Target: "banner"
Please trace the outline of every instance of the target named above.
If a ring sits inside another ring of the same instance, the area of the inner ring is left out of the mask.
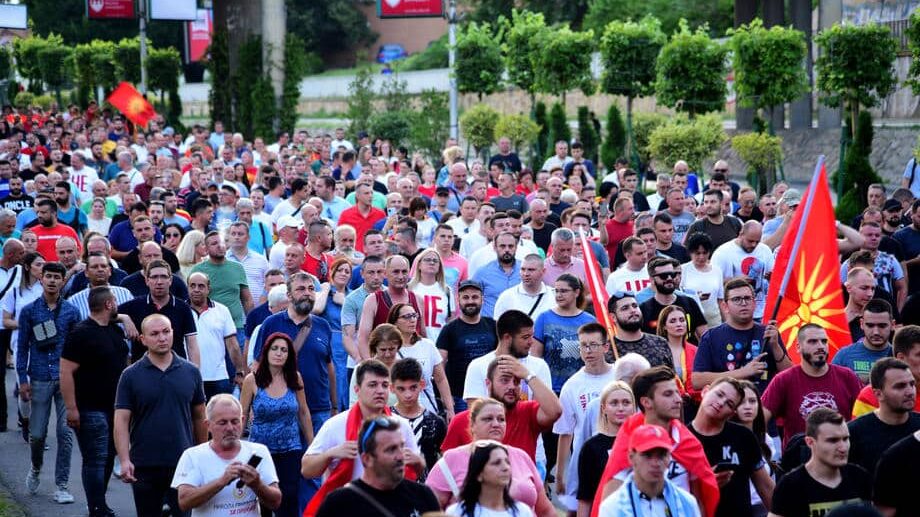
[[[211,42],[211,38],[213,31],[213,18],[211,9],[198,9],[197,14],[197,19],[187,23],[188,52],[187,59],[190,63],[200,61],[206,57],[207,50]]]
[[[152,118],[156,117],[156,112],[152,106],[134,86],[126,82],[122,82],[110,95],[106,100],[110,104],[123,113],[130,121],[139,126],[145,127]]]
[[[431,17],[444,17],[444,4],[443,0],[378,0],[378,17],[383,18]]]
[[[135,4],[134,0],[87,0],[86,9],[87,17],[92,20],[95,19],[130,19],[135,18]]]

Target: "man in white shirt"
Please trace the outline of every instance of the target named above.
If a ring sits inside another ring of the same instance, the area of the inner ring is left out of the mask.
[[[81,202],[92,196],[92,186],[95,181],[99,179],[97,171],[85,164],[85,159],[81,153],[74,153],[71,159],[71,166],[69,170],[69,181],[77,187],[77,199]]]
[[[335,128],[335,138],[331,141],[329,146],[330,150],[330,159],[340,147],[343,147],[347,150],[354,150],[353,144],[349,141],[345,139],[345,132],[344,128]]]
[[[200,354],[200,367],[206,398],[210,398],[220,393],[232,393],[233,387],[225,359],[225,351],[230,357],[237,371],[234,380],[237,384],[241,384],[246,371],[240,347],[237,340],[237,331],[229,309],[221,303],[210,300],[210,279],[203,273],[197,272],[189,275],[187,282],[189,290],[189,304],[192,309],[198,331],[198,343]]]
[[[762,224],[755,220],[751,220],[743,224],[741,231],[738,237],[720,246],[713,252],[711,263],[722,271],[724,281],[738,276],[744,276],[749,278],[754,289],[755,303],[754,318],[760,320],[764,316],[766,297],[769,286],[769,278],[772,272],[774,264],[774,256],[772,250],[765,244],[761,242],[762,232]]]
[[[555,155],[547,159],[542,166],[542,170],[551,171],[555,168],[563,168],[570,162],[574,160],[571,156],[568,155],[568,143],[564,140],[560,140],[555,143]]]
[[[619,291],[636,293],[646,288],[651,282],[646,267],[648,248],[644,241],[637,237],[629,237],[623,241],[622,248],[627,261],[609,276],[606,283],[607,293],[613,293]]]
[[[543,281],[544,269],[544,259],[537,254],[529,254],[524,257],[519,270],[521,282],[501,293],[497,299],[493,313],[493,318],[498,319],[506,312],[510,310],[521,311],[530,318],[535,319],[544,312],[554,307],[555,303],[555,292],[553,287],[546,285]]]
[[[658,210],[660,203],[666,199],[667,193],[671,187],[671,176],[665,173],[658,173],[656,181],[656,192],[653,193],[646,196],[650,211],[654,215]]]
[[[516,237],[518,241],[515,254],[515,259],[521,261],[529,254],[537,252],[531,241],[524,241],[520,240],[521,230],[521,226],[517,225],[517,231],[513,229],[514,224],[512,219],[507,212],[499,212],[492,215],[492,235],[497,236],[505,232],[511,233]],[[493,246],[485,246],[475,251],[472,255],[468,257],[468,268],[469,276],[472,277],[483,267],[488,264],[497,260],[497,255]],[[527,247],[528,242],[532,245]]]
[[[268,261],[265,256],[254,252],[249,248],[250,234],[249,224],[241,221],[237,221],[230,224],[228,231],[228,241],[229,247],[227,258],[242,265],[246,275],[250,290],[258,298],[264,291],[264,280],[265,274],[270,268]]]

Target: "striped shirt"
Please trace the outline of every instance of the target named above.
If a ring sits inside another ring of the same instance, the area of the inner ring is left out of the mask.
[[[79,312],[81,321],[89,317],[90,312],[88,298],[91,287],[87,287],[71,296],[68,300]],[[107,287],[111,290],[115,297],[117,304],[120,305],[136,298],[129,290],[123,287],[108,285]]]
[[[227,250],[227,258],[232,261],[239,263],[243,266],[251,294],[256,303],[264,293],[264,278],[265,274],[270,268],[268,260],[262,255],[247,249],[246,255],[241,258],[232,250]]]

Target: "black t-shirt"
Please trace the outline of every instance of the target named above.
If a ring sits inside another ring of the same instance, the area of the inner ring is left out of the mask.
[[[440,508],[438,501],[431,489],[424,485],[415,482],[404,480],[393,490],[387,491],[381,491],[371,487],[359,479],[350,483],[357,486],[366,495],[362,495],[354,488],[347,485],[330,493],[319,507],[315,517],[333,517],[373,515],[381,515],[380,510],[366,498],[370,497],[386,509],[395,517],[416,517],[427,512],[439,512]]]
[[[439,458],[440,447],[446,435],[447,430],[447,426],[444,420],[438,415],[426,409],[425,408],[421,414],[414,418],[410,418],[403,415],[398,412],[395,406],[390,406],[392,413],[402,417],[407,421],[415,436],[418,445],[426,461],[427,468],[431,469],[435,464]],[[418,480],[424,482],[424,476]],[[425,392],[420,395],[425,398]]]
[[[169,301],[161,308],[157,308],[148,296],[138,297],[119,306],[119,313],[128,315],[137,329],[141,329],[141,325],[145,317],[154,314],[161,314],[167,317],[172,323],[173,339],[173,351],[184,359],[188,357],[184,338],[188,335],[197,335],[197,327],[191,308],[187,303],[172,296]],[[132,363],[138,360],[146,353],[146,349],[138,338],[132,343],[131,352]]]
[[[79,411],[102,411],[111,414],[114,410],[115,396],[121,372],[126,368],[129,349],[122,329],[114,324],[101,326],[95,321],[88,318],[74,325],[66,337],[61,357],[78,364],[79,368],[74,373],[75,394],[77,407]]]
[[[603,472],[606,466],[615,437],[598,434],[584,442],[580,451],[578,467],[578,482],[577,499],[581,501],[593,501]]]
[[[122,270],[129,274],[141,271],[141,265],[139,261],[139,248],[135,248],[128,253],[119,263]],[[161,248],[163,258],[170,266],[173,271],[180,271],[180,266],[177,257],[173,252],[165,248]]]
[[[780,480],[774,491],[772,513],[785,517],[822,517],[835,508],[847,504],[869,501],[871,493],[871,478],[867,472],[857,465],[847,464],[842,470],[842,478],[838,486],[831,488],[817,481],[809,474],[804,465],[795,469]]]
[[[740,208],[733,213],[738,218],[743,222],[746,222],[750,220],[763,221],[764,214],[762,212],[756,205],[752,211],[751,215],[747,216],[739,213]]]
[[[737,423],[727,422],[719,434],[711,436],[702,435],[689,423],[688,428],[700,440],[710,465],[714,466],[720,463],[731,463],[733,474],[729,482],[720,489],[720,498],[715,516],[733,517],[751,514],[750,483],[752,474],[764,465],[763,457],[755,436],[752,431]]]
[[[541,229],[532,229],[534,243],[541,249],[547,251],[550,245],[552,232],[557,229],[557,226],[547,221]]]
[[[850,440],[849,463],[859,465],[871,474],[875,473],[877,463],[882,455],[891,445],[916,431],[920,428],[920,413],[910,412],[906,423],[899,425],[889,425],[882,422],[874,412],[870,412],[848,423],[850,434]]]
[[[446,366],[446,374],[452,395],[456,397],[462,397],[467,368],[471,361],[488,353],[495,350],[497,343],[496,329],[494,320],[487,317],[481,317],[479,322],[473,325],[469,324],[458,318],[447,323],[442,329],[438,337],[436,345],[438,349],[446,351],[448,355]]]
[[[666,250],[657,249],[657,254],[667,256],[673,258],[682,264],[689,262],[691,259],[689,252],[682,244],[672,243],[670,248]]]
[[[18,215],[25,210],[33,207],[34,199],[30,196],[24,193],[19,196],[8,195],[0,199],[0,207],[14,211]]]
[[[920,442],[915,436],[908,436],[898,441],[883,453],[879,462],[873,490],[873,500],[877,505],[895,508],[897,517],[915,515],[917,511],[917,504],[916,491],[920,481],[920,470],[916,467],[920,462]]]
[[[688,316],[689,341],[697,345],[696,330],[701,326],[706,325],[706,320],[697,302],[688,296],[677,294],[675,302],[672,304],[682,307]],[[653,297],[640,304],[640,308],[643,318],[643,331],[648,333],[657,334],[658,318],[661,312],[666,306],[661,304]]]
[[[652,366],[667,366],[673,370],[674,369],[673,358],[668,343],[663,337],[652,334],[644,333],[639,340],[633,341],[627,341],[615,336],[613,342],[620,357],[628,353],[636,353],[647,359]],[[613,363],[615,360],[612,350],[607,353],[607,361]]]
[[[488,163],[488,168],[491,169],[491,166],[495,163],[501,164],[504,169],[516,172],[520,172],[522,169],[522,164],[517,154],[512,152],[506,155],[496,154],[491,157]]]
[[[702,232],[708,234],[713,242],[713,249],[716,249],[723,244],[736,238],[740,232],[742,224],[740,220],[734,217],[724,216],[722,223],[717,225],[704,218],[696,221],[688,228],[687,235],[691,235],[696,232]]]

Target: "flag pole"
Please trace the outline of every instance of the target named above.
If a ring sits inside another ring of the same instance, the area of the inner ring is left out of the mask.
[[[825,160],[824,155],[820,155],[812,178],[809,185],[805,202],[804,211],[802,215],[790,255],[790,262],[785,269],[778,293],[776,302],[769,321],[775,320],[784,297],[801,243],[804,233],[805,224],[810,214],[815,196],[819,176],[822,172]]]

